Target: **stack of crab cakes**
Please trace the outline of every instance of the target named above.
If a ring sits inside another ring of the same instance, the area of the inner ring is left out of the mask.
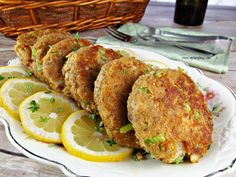
[[[55,29],[48,29],[46,30],[34,31],[18,36],[15,50],[21,61],[22,65],[32,72],[40,80],[48,84],[52,89],[65,95],[75,100],[81,108],[100,117],[103,122],[107,135],[120,145],[140,149],[142,149],[151,154],[154,159],[160,160],[166,163],[178,163],[183,161],[183,159],[187,159],[191,162],[197,162],[202,156],[206,154],[209,146],[212,142],[212,133],[213,129],[212,116],[208,109],[206,102],[203,95],[192,79],[182,70],[166,69],[159,69],[153,66],[148,65],[141,61],[133,57],[123,56],[120,52],[98,45],[94,45],[88,40],[76,37],[67,32],[62,31]]]

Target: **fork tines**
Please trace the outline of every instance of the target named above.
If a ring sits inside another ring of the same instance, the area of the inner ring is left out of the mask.
[[[125,34],[121,32],[117,31],[118,30],[112,27],[113,26],[110,26],[106,27],[106,32],[108,33],[115,38],[116,38],[122,41],[129,42],[131,40],[131,36]]]

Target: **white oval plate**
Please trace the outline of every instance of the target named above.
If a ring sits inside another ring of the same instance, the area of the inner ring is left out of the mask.
[[[234,165],[236,156],[236,134],[233,128],[236,117],[236,97],[230,89],[216,81],[205,76],[198,70],[190,67],[183,63],[170,60],[156,53],[138,48],[129,48],[135,53],[138,58],[161,68],[176,68],[180,67],[184,69],[200,87],[205,95],[207,95],[209,108],[211,111],[213,108],[214,120],[213,143],[208,153],[196,164],[185,163],[177,165],[173,164],[165,164],[150,158],[144,161],[136,162],[131,159],[126,161],[111,163],[99,163],[86,161],[73,156],[66,152],[64,148],[58,145],[42,143],[31,138],[26,134],[24,132],[19,122],[10,117],[6,111],[2,108],[0,108],[0,120],[5,126],[6,133],[9,140],[17,149],[27,156],[41,162],[56,166],[62,170],[67,176],[78,176],[101,177],[141,177],[145,176],[152,177],[160,176],[165,177],[204,177],[217,176],[223,173],[220,172],[230,172]],[[104,45],[105,47],[109,47],[115,49],[124,49],[119,46]]]

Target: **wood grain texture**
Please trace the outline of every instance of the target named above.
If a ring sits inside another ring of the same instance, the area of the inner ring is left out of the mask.
[[[236,9],[214,9],[208,8],[205,21],[202,26],[192,27],[187,27],[179,25],[173,23],[174,6],[172,5],[169,6],[156,4],[158,5],[149,5],[147,9],[144,17],[141,23],[153,26],[169,26],[183,28],[187,28],[193,30],[227,35],[236,36]],[[4,126],[0,122],[0,176],[7,177],[17,176],[20,177],[63,177],[65,176],[59,169],[43,164],[36,162],[35,161],[25,157],[16,149],[9,143],[5,134]],[[226,74],[217,74],[205,71],[203,72],[208,76],[229,86],[236,92],[236,43],[234,43],[230,57],[230,61],[229,70]],[[16,57],[15,51],[13,51],[15,43],[13,39],[6,38],[0,33],[0,65],[6,65],[8,60]],[[81,36],[89,36],[98,37],[106,34],[103,28],[98,30],[92,30],[83,32]],[[223,175],[222,177],[236,177],[236,171],[230,175]]]

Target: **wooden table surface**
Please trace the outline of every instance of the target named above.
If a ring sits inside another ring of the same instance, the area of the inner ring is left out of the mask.
[[[208,8],[204,24],[202,26],[192,27],[187,27],[175,24],[172,19],[173,19],[174,8],[173,5],[157,4],[149,4],[144,17],[140,23],[155,26],[170,26],[182,28],[188,28],[193,30],[213,33],[217,33],[221,34],[226,35],[236,36],[236,9],[220,8]],[[6,137],[4,127],[0,122],[0,177],[10,177],[14,176],[23,177],[61,177],[65,176],[59,169],[43,164],[37,162],[26,157],[13,147],[9,142]],[[217,74],[205,71],[204,72],[206,75],[227,85],[233,89],[236,93],[236,47],[235,42],[231,50],[229,70],[226,74]],[[13,46],[15,45],[15,41],[5,37],[0,33],[0,65],[5,65],[9,59],[16,57],[16,55],[13,50]],[[96,37],[104,35],[105,33],[103,29],[98,29],[100,30],[95,30],[83,32],[81,36],[87,36],[87,35]],[[221,177],[236,177],[236,170],[232,174],[228,175],[224,175]]]

